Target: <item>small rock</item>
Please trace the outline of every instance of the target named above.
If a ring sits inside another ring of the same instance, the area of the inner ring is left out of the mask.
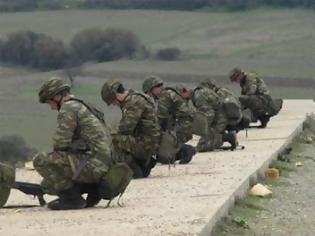
[[[257,196],[261,197],[268,198],[272,197],[272,191],[271,191],[265,186],[261,184],[258,184],[254,185],[251,189],[249,193],[251,194],[249,195]]]
[[[270,178],[275,179],[279,178],[279,170],[275,168],[269,168],[265,171],[265,175]]]
[[[295,165],[296,167],[300,167],[304,165],[300,162],[296,162]]]

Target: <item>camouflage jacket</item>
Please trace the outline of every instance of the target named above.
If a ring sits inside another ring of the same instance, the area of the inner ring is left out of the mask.
[[[248,73],[241,83],[240,85],[242,89],[241,94],[244,95],[269,95],[269,91],[265,83],[262,79],[257,77],[257,75],[253,73]]]
[[[188,106],[187,102],[175,89],[171,88],[164,88],[161,93],[157,100],[158,106],[158,115],[161,127],[168,130],[174,130],[178,131],[186,129],[187,131],[192,130],[192,120],[191,113]]]
[[[53,140],[53,146],[55,151],[69,151],[75,153],[84,153],[89,152],[93,156],[101,158],[105,162],[109,162],[111,154],[110,144],[111,142],[109,134],[105,126],[95,115],[91,113],[87,107],[80,102],[75,100],[68,100],[62,104],[57,117],[57,125]]]
[[[130,135],[136,137],[145,137],[149,140],[154,143],[158,143],[160,138],[160,130],[155,110],[154,103],[151,98],[143,94],[136,92],[130,90],[127,96],[124,100],[121,106],[122,113],[122,117],[119,123],[118,129],[118,133],[124,135]]]
[[[216,113],[220,107],[220,98],[218,94],[213,90],[207,87],[203,86],[198,86],[198,87],[194,89],[193,93],[191,98],[192,102],[198,111],[205,113],[208,118],[210,124],[211,124],[216,114]]]

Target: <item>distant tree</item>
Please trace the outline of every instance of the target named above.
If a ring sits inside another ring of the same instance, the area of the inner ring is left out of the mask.
[[[110,28],[105,30],[97,28],[90,28],[82,31],[75,35],[72,40],[70,44],[72,48],[75,53],[83,62],[88,61],[99,61],[97,62],[116,60],[124,57],[128,58],[132,58],[138,51],[144,48],[137,36],[131,32],[127,30]]]
[[[165,49],[161,49],[157,52],[155,57],[160,60],[165,60],[170,61],[177,60],[179,57],[181,53],[181,51],[177,48],[163,48]]]
[[[3,61],[21,65],[30,66],[43,69],[56,69],[60,68],[64,66],[68,56],[67,50],[62,41],[56,40],[47,35],[35,33],[31,31],[20,31],[8,35],[8,39],[3,43],[1,60]]]

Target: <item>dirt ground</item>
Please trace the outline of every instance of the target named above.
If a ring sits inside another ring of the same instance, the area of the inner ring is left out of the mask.
[[[307,143],[299,141],[292,145],[293,151],[288,155],[280,156],[279,160],[273,165],[280,170],[280,177],[277,181],[265,180],[265,183],[272,189],[273,197],[269,199],[266,199],[249,196],[237,203],[230,213],[217,228],[214,235],[218,236],[229,235],[239,235],[250,236],[254,235],[261,236],[309,236],[314,235],[315,229],[315,213],[314,209],[315,201],[315,189],[314,185],[315,173],[315,148],[314,143]],[[301,162],[302,166],[298,168],[295,164]]]

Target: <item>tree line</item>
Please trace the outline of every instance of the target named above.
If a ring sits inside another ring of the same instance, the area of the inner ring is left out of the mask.
[[[7,11],[19,11],[23,10],[46,9],[82,8],[101,8],[99,7],[115,9],[156,9],[179,10],[194,10],[204,8],[222,8],[228,10],[244,10],[256,8],[262,6],[289,7],[302,7],[315,9],[315,0],[0,0],[0,11],[4,12]]]
[[[9,34],[5,40],[0,41],[0,62],[20,65],[43,69],[57,69],[77,66],[85,62],[90,61],[100,62],[116,60],[122,58],[133,58],[139,54],[146,55],[146,50],[136,35],[128,30],[110,28],[106,29],[90,28],[77,33],[70,42],[69,45],[65,45],[61,40],[55,39],[47,35],[30,31],[20,31]]]

